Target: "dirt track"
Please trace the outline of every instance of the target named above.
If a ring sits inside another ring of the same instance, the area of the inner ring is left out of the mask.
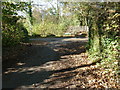
[[[32,87],[36,87],[36,85],[38,85],[42,83],[47,79],[50,78],[51,75],[55,73],[56,70],[64,69],[62,67],[64,67],[64,63],[61,67],[60,62],[68,61],[66,60],[68,59],[62,58],[66,55],[75,54],[79,54],[83,52],[85,50],[81,51],[78,49],[76,45],[82,45],[81,47],[84,46],[87,41],[87,38],[37,38],[35,39],[31,39],[31,41],[32,43],[28,45],[26,54],[24,54],[23,52],[22,57],[18,58],[17,62],[13,65],[12,66],[8,66],[4,72],[3,73],[3,88],[15,88]],[[76,42],[76,44],[75,46],[71,47],[73,45],[69,46],[70,45],[66,46],[68,44],[75,42],[74,43]],[[58,68],[54,69],[54,65],[59,65]],[[42,87],[41,85],[41,87],[39,86],[41,89]],[[80,52],[78,52],[79,50]],[[81,44],[82,43],[84,44]]]
[[[96,63],[91,62],[91,60],[88,60],[88,55],[84,52],[86,51],[85,47],[87,40],[87,38],[37,38],[35,39],[31,39],[31,43],[25,44],[26,50],[26,52],[22,53],[19,58],[18,56],[15,61],[13,59],[12,63],[9,59],[8,66],[6,62],[2,63],[6,65],[7,66],[2,68],[4,68],[3,75],[3,88],[13,88],[16,90],[22,90],[25,88],[29,89],[30,88],[48,88],[61,89],[61,90],[65,88],[76,88],[80,89],[84,88],[89,89],[96,89],[100,88],[103,89],[114,88],[110,90],[118,90],[118,88],[120,88],[118,76],[113,73],[105,73],[105,69],[97,66]],[[115,76],[115,78],[112,77]]]

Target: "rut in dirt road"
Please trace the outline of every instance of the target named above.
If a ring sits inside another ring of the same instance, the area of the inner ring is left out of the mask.
[[[32,40],[31,46],[28,46],[27,49],[27,53],[25,56],[23,53],[23,57],[16,61],[19,61],[15,63],[16,64],[8,67],[7,67],[5,72],[3,72],[3,88],[21,88],[28,87],[26,88],[35,87],[38,85],[42,84],[45,80],[50,78],[50,76],[56,72],[58,70],[66,68],[70,68],[72,63],[69,65],[61,64],[67,62],[67,58],[63,58],[61,57],[67,55],[72,54],[76,54],[80,53],[85,52],[85,49],[83,49],[86,43],[87,39],[81,39],[77,40],[68,38],[62,41],[62,39],[52,39],[48,38],[47,42],[46,39],[42,40]],[[64,46],[66,45],[74,42],[77,42],[75,46]],[[82,48],[78,48],[78,46],[80,47]],[[46,85],[49,86],[50,84]],[[40,89],[42,87],[41,85]],[[79,51],[81,52],[78,52]]]

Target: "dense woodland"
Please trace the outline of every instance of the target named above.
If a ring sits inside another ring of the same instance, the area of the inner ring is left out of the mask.
[[[86,47],[86,51],[88,54],[88,59],[92,61],[93,63],[95,62],[99,67],[104,68],[106,73],[114,73],[114,75],[119,77],[120,72],[119,68],[119,64],[120,56],[119,58],[120,50],[120,2],[81,2],[77,3],[73,2],[58,2],[57,4],[57,8],[53,7],[45,9],[43,9],[41,13],[39,10],[39,7],[36,6],[36,7],[32,5],[32,2],[2,2],[2,42],[3,48],[9,47],[16,46],[22,43],[29,42],[29,38],[36,37],[42,37],[40,38],[52,36],[58,37],[62,37],[69,26],[74,26],[78,25],[83,26],[88,26],[89,28],[88,36],[89,38],[88,43]],[[18,15],[18,11],[25,13],[22,16]]]

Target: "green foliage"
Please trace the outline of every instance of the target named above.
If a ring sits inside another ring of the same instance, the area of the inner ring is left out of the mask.
[[[90,3],[84,2],[76,3],[66,2],[62,4],[66,7],[64,12],[71,11],[72,15],[74,13],[78,20],[80,25],[88,25],[89,27],[89,41],[87,47],[88,48],[89,60],[93,61],[94,62],[98,62],[99,60],[99,66],[108,70],[110,70],[113,72],[117,72],[119,69],[118,63],[119,61],[119,48],[120,40],[119,42],[120,28],[120,3],[118,2],[96,2]],[[75,19],[76,18],[72,19],[75,20]]]
[[[12,15],[17,15],[17,12],[15,11],[23,11],[23,10],[28,12],[28,6],[27,8],[28,4],[27,2],[2,2],[2,7],[3,5],[2,10],[3,16]]]
[[[30,34],[31,36],[32,30],[33,25],[31,24],[29,15],[27,13],[26,18],[20,19],[18,22],[22,23],[22,25],[27,31],[29,36]]]
[[[56,36],[61,36],[64,32],[66,28],[66,25],[64,23],[58,24],[48,22],[44,22],[42,23],[33,25],[32,33],[39,35],[42,37],[46,37],[48,35],[52,34]]]
[[[23,18],[22,16],[18,16],[18,13],[16,12],[21,11],[26,11],[27,13],[28,9],[28,3],[26,2],[27,3],[23,2],[2,2],[2,7],[3,5],[2,10],[2,32],[3,46],[13,46],[20,43],[20,42],[24,42],[28,41],[28,33],[25,27],[24,27],[22,22],[17,22],[21,19],[23,19]]]
[[[70,10],[66,10],[68,9],[62,5],[61,7],[55,8],[54,6],[51,8],[45,9],[47,10],[43,9],[42,8],[42,12],[38,11],[38,10],[36,7],[33,11],[35,12],[33,12],[34,22],[33,20],[32,35],[33,33],[35,37],[35,33],[38,37],[39,34],[41,37],[45,37],[50,35],[61,36],[64,34],[68,27],[69,26],[79,25],[79,21],[76,14],[72,15],[74,14],[68,15],[62,15],[61,10],[58,8],[62,8],[65,12],[66,14],[70,13]],[[60,6],[59,4],[58,6]]]
[[[119,56],[119,40],[118,36],[119,38],[120,21],[119,23],[120,11],[119,13],[120,7],[118,10],[119,3],[95,3],[91,5],[97,5],[102,8],[93,7],[89,9],[92,10],[89,12],[93,13],[90,17],[90,14],[88,20],[91,20],[91,23],[93,24],[87,23],[92,26],[91,27],[89,26],[89,43],[89,52],[88,50],[89,55],[89,59],[95,62],[98,61],[100,61],[99,65],[104,68],[108,70],[112,70],[112,72],[114,72],[118,71],[119,67],[118,65],[119,59],[118,60]],[[99,10],[101,13],[100,15],[99,11],[97,14],[95,10]]]
[[[102,44],[104,49],[102,53],[102,56],[103,60],[101,61],[101,65],[105,68],[109,69],[112,68],[114,72],[115,71],[118,69],[118,52],[117,48],[119,47],[117,40],[113,40],[108,38],[106,38],[101,41],[103,41]]]
[[[28,33],[29,33],[27,29],[23,24],[23,22],[18,22],[16,26],[17,26],[18,30],[24,34],[21,34],[22,38],[21,36],[21,42],[28,42],[29,41],[29,37]]]
[[[3,45],[4,46],[12,46],[18,44],[21,40],[21,38],[24,38],[24,33],[14,26],[8,25],[6,25],[2,27],[3,33],[2,31],[2,36],[3,38],[2,39],[3,43],[2,41]]]

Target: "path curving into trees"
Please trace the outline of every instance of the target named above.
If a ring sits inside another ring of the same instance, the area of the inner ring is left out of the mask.
[[[87,44],[88,38],[36,38],[29,40],[32,42],[24,45],[26,45],[26,54],[22,53],[22,57],[17,57],[18,60],[13,64],[12,62],[9,62],[9,66],[4,67],[6,68],[3,72],[3,88],[14,88],[14,90],[22,89],[27,88],[57,88],[61,89],[68,88],[109,88],[107,87],[115,88],[119,88],[119,85],[112,78],[113,75],[109,73],[105,73],[103,68],[99,68],[96,64],[88,60],[88,54],[87,56],[85,45]],[[4,61],[3,66],[5,63]]]
[[[52,67],[49,65],[53,65],[53,66],[55,65],[51,63],[53,63],[60,64],[61,61],[59,60],[62,60],[61,57],[66,55],[73,54],[77,54],[83,52],[78,52],[76,44],[73,49],[71,46],[67,46],[65,45],[75,42],[73,43],[78,43],[78,46],[80,42],[83,47],[86,44],[87,40],[87,38],[37,38],[35,39],[31,39],[31,43],[28,43],[26,52],[23,53],[20,57],[16,57],[17,60],[18,61],[13,64],[9,60],[9,66],[6,66],[6,68],[3,73],[3,88],[14,88],[25,87],[29,87],[34,86],[34,84],[42,83],[45,79],[49,78],[56,70],[48,70]],[[66,67],[62,66],[63,68],[58,68],[62,65],[59,66],[58,64],[57,69],[58,67],[57,71],[58,70],[66,68],[70,68],[71,67]],[[3,67],[5,63],[4,61],[3,65]],[[72,51],[74,52],[71,52]]]

